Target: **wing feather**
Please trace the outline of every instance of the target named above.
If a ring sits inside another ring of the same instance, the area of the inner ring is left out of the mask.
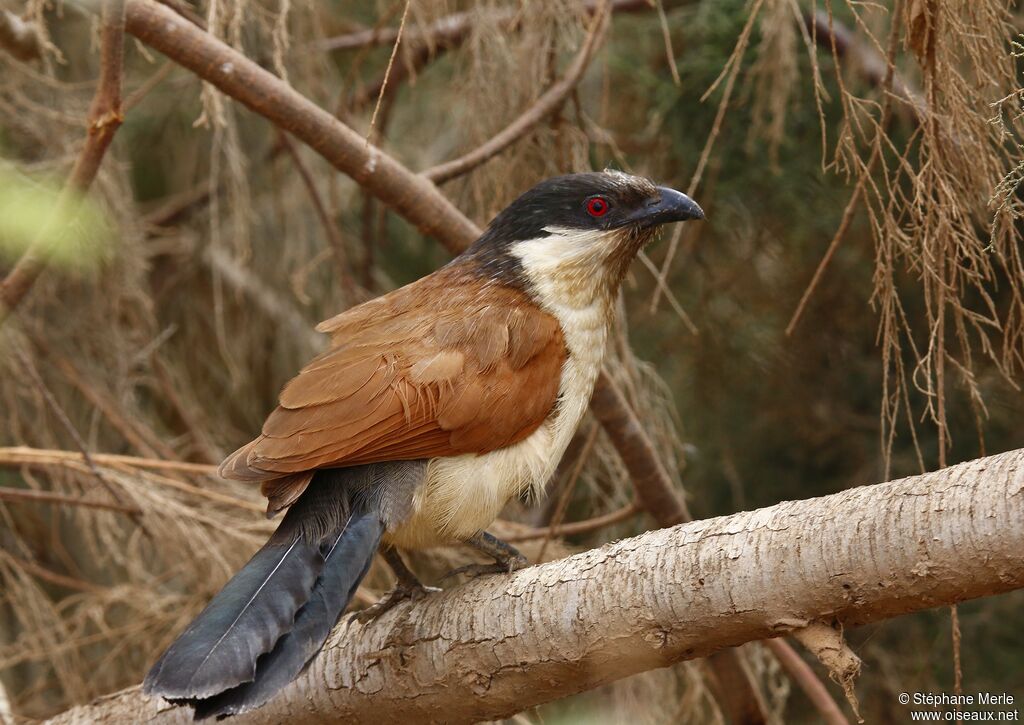
[[[559,323],[516,288],[485,284],[465,266],[452,265],[418,282],[325,321],[316,329],[332,334],[332,347],[314,359],[282,390],[279,406],[268,416],[260,436],[234,453],[222,464],[221,474],[228,478],[263,481],[276,509],[289,504],[304,482],[294,475],[317,468],[485,452],[508,446],[530,435],[543,421],[556,403],[566,351]]]

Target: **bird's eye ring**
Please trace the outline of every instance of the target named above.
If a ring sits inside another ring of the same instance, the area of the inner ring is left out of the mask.
[[[604,197],[596,196],[589,199],[586,203],[586,210],[591,216],[596,218],[603,217],[608,211],[610,206],[607,200]]]

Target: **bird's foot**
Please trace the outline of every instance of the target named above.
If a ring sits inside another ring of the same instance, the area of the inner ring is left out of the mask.
[[[492,574],[508,574],[527,567],[529,562],[524,556],[517,553],[490,564],[469,564],[450,571],[443,576],[440,581],[444,581],[461,574],[471,578]]]
[[[362,610],[358,611],[355,615],[356,620],[364,624],[374,620],[400,603],[406,600],[415,602],[430,594],[441,592],[441,588],[425,586],[419,583],[406,583],[400,582],[380,600],[374,604]]]

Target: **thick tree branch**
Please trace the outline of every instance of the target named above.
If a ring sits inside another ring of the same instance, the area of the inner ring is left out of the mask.
[[[618,388],[606,372],[602,371],[595,386],[590,406],[592,413],[602,426],[623,462],[631,478],[639,502],[662,528],[693,520],[684,500],[678,493],[639,420]],[[744,666],[739,651],[729,649],[714,653],[708,660],[714,674],[714,693],[717,701],[728,716],[729,722],[747,725],[765,722],[767,718],[765,703],[753,679]],[[791,649],[784,643],[779,643],[783,649]]]
[[[87,138],[57,203],[58,213],[53,216],[57,219],[66,219],[76,200],[87,191],[94,179],[104,156],[122,120],[122,78],[125,13],[124,0],[105,0],[102,11],[101,30],[101,68],[97,89],[89,112]],[[2,324],[31,288],[47,264],[48,236],[52,229],[46,229],[24,253],[9,274],[0,283],[0,324]]]
[[[447,723],[503,718],[523,709],[643,671],[710,654],[716,650],[801,629],[820,621],[851,626],[1024,587],[1024,448],[923,475],[660,530],[510,575],[479,580],[395,609],[365,626],[347,619],[306,673],[267,706],[237,720],[241,723],[349,721],[433,721],[442,713]],[[190,712],[146,699],[134,688],[63,714],[51,722],[189,722]]]

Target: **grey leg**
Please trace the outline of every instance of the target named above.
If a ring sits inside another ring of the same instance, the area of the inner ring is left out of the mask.
[[[396,586],[377,603],[356,613],[356,620],[365,623],[378,617],[399,603],[407,599],[415,601],[430,593],[442,591],[437,588],[424,586],[406,564],[396,548],[385,544],[381,550],[385,559],[397,578]]]
[[[465,574],[472,577],[488,574],[499,573],[509,573],[524,568],[528,565],[528,561],[516,548],[486,532],[482,531],[463,542],[495,560],[494,564],[471,564],[453,570],[442,577],[442,581],[458,574]]]

